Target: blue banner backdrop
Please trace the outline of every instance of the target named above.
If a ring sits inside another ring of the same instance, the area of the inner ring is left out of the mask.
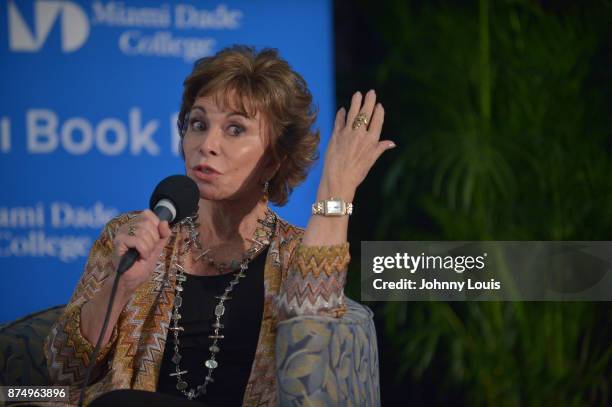
[[[0,106],[0,268],[2,282],[0,323],[49,306],[66,303],[82,271],[89,249],[105,222],[118,213],[146,207],[153,188],[165,176],[184,172],[182,160],[178,154],[175,126],[184,79],[197,58],[212,54],[226,46],[237,43],[276,48],[308,82],[320,111],[318,123],[324,148],[332,128],[333,112],[332,10],[329,0],[300,2],[231,0],[221,3],[214,1],[78,1],[10,0],[0,5],[0,85],[3,91]],[[305,227],[321,173],[321,159],[305,183],[293,193],[288,205],[279,209],[280,215],[298,225]]]

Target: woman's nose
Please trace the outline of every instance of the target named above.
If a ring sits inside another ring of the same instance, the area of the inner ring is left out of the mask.
[[[200,144],[200,150],[203,155],[218,155],[220,150],[221,134],[221,129],[217,127],[211,126],[205,133],[201,143]]]

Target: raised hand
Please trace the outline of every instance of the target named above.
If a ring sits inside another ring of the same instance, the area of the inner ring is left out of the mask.
[[[364,97],[359,91],[353,95],[348,113],[342,107],[337,113],[333,133],[328,145],[319,192],[325,195],[332,195],[347,201],[352,201],[356,189],[364,179],[376,161],[384,151],[396,147],[391,140],[380,140],[381,133],[384,120],[384,110],[382,104],[376,102],[376,93],[371,89]]]

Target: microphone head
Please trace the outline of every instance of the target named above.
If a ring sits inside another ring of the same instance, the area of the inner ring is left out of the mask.
[[[185,175],[173,175],[162,180],[155,189],[150,199],[150,209],[154,210],[159,201],[165,199],[172,202],[176,211],[176,215],[170,223],[174,224],[191,215],[195,214],[198,206],[199,194],[199,190],[195,182]]]

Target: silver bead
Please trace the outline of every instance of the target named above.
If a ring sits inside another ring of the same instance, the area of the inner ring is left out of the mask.
[[[225,307],[222,305],[217,305],[214,312],[216,316],[220,316],[224,315],[225,311]]]
[[[176,295],[178,296],[175,296],[174,306],[177,307],[181,307],[182,305],[182,297],[180,295]]]
[[[210,369],[214,369],[218,367],[218,363],[217,361],[213,359],[210,359],[205,362],[205,366]]]

